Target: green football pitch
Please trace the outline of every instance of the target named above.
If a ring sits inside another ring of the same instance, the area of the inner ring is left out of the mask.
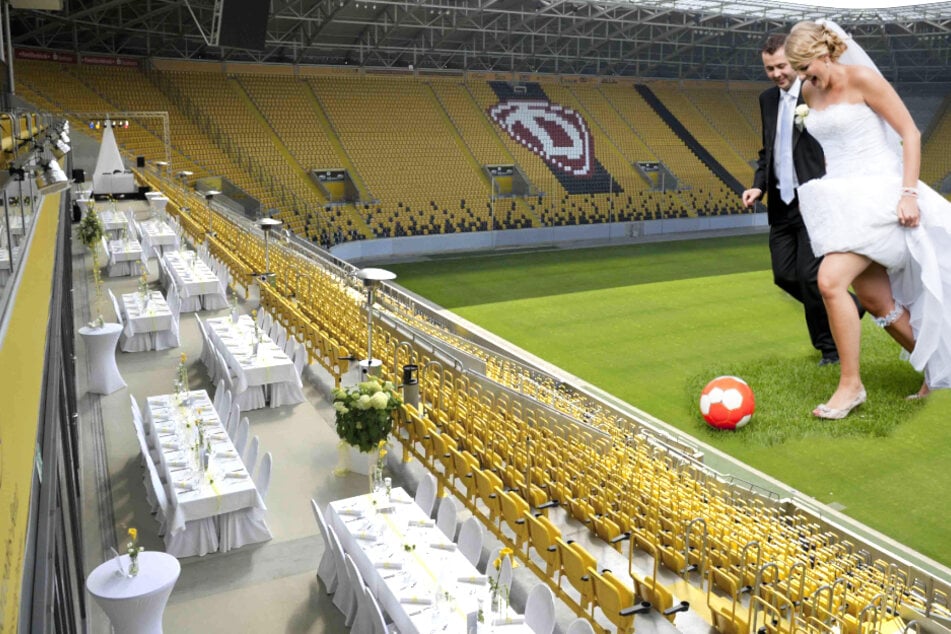
[[[899,355],[899,348],[868,317],[863,322],[863,377],[870,400],[842,422],[818,421],[810,411],[833,392],[838,376],[838,366],[817,367],[819,355],[810,345],[800,305],[772,284],[766,235],[749,236],[572,250],[545,250],[498,255],[434,258],[410,264],[389,265],[401,285],[605,391],[870,526],[941,563],[951,566],[951,528],[947,522],[951,505],[951,391],[936,392],[923,403],[903,399],[920,388],[921,378]],[[756,412],[750,424],[736,432],[717,432],[707,427],[698,413],[699,393],[707,381],[723,373],[744,377],[756,394]]]

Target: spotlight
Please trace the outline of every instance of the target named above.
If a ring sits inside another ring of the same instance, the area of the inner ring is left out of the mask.
[[[69,180],[64,172],[60,167],[56,159],[51,159],[45,165],[37,169],[35,177],[37,188],[42,195],[57,193],[62,191],[69,187]]]

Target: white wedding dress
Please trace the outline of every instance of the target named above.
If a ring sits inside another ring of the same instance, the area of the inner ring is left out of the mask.
[[[798,191],[801,213],[808,230],[813,249],[817,256],[835,252],[860,253],[885,266],[889,273],[894,298],[909,311],[917,343],[909,360],[918,371],[924,371],[926,381],[931,388],[951,388],[951,203],[925,184],[918,183],[920,219],[919,227],[911,229],[899,225],[896,212],[902,188],[902,161],[899,147],[891,145],[886,122],[864,103],[831,105],[821,110],[811,110],[805,118],[806,128],[822,145],[826,160],[827,175],[801,185]]]

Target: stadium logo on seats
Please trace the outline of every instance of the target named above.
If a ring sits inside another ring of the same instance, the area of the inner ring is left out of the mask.
[[[586,123],[580,114],[570,108],[538,100],[506,100],[488,109],[491,118],[517,142],[525,146],[540,157],[554,169],[575,177],[589,177],[594,173],[593,138]]]

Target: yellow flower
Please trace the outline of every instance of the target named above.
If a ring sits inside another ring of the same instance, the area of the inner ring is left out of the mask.
[[[186,354],[183,351],[180,355],[180,363],[184,364],[186,362],[187,358]]]
[[[384,458],[387,454],[387,450],[386,449],[382,449],[379,453],[380,458]]]
[[[378,444],[378,448],[382,449],[384,448],[386,444],[386,440],[385,439],[381,439]]]
[[[129,537],[133,542],[137,540],[137,529],[133,527],[128,529],[128,535]]]
[[[252,309],[251,312],[252,319],[257,317],[257,313],[256,309]]]

